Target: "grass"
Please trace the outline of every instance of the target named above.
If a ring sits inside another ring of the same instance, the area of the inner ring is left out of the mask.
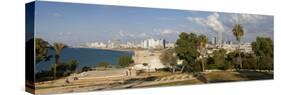
[[[210,83],[223,82],[239,81],[256,80],[273,79],[273,73],[256,72],[250,71],[243,71],[239,72],[241,71],[236,72],[224,71],[220,71],[216,72],[213,72],[205,75],[205,76],[208,80]]]
[[[226,82],[244,81],[254,80],[258,80],[273,79],[273,73],[254,72],[250,71],[252,72],[246,71],[240,72],[222,71],[216,71],[218,72],[213,72],[205,74],[202,77],[207,80],[205,80],[204,81],[199,78],[195,79],[188,80],[182,81],[172,82],[168,83],[164,83],[153,85],[146,86],[144,87],[149,87],[166,86],[171,86],[184,85],[197,84],[201,84],[206,82],[207,81],[207,83],[211,83]]]
[[[156,87],[169,86],[175,86],[184,85],[197,84],[201,84],[202,82],[196,79],[191,79],[193,80],[178,81],[177,82],[163,83],[154,85],[146,86],[147,87]]]
[[[68,91],[70,91],[65,89],[75,89],[77,88],[81,89],[89,87],[99,86],[103,85],[103,86],[107,85],[110,87],[118,87],[124,85],[134,83],[138,83],[136,84],[132,84],[135,86],[129,87],[126,88],[135,88],[154,87],[173,86],[185,85],[198,84],[212,83],[225,82],[245,81],[254,80],[258,80],[273,79],[273,73],[258,72],[250,71],[234,71],[236,72],[228,71],[215,71],[213,72],[212,72],[201,74],[194,78],[186,80],[180,80],[166,83],[168,82],[163,83],[159,82],[159,84],[144,85],[142,86],[141,87],[141,83],[150,82],[158,81],[160,79],[173,80],[173,75],[175,79],[177,75],[178,77],[182,73],[177,73],[173,74],[165,72],[152,73],[150,74],[155,76],[147,78],[146,77],[142,78],[143,77],[128,80],[123,83],[119,84],[120,83],[106,84],[92,84],[87,81],[76,81],[79,83],[60,86],[52,85],[41,86],[37,86],[36,89],[44,91],[48,91],[49,88],[59,88],[59,89],[52,89],[52,91],[64,89],[64,90]],[[95,90],[103,90],[107,88],[106,86],[105,88],[97,89]],[[64,87],[63,89],[59,87]],[[139,85],[138,82],[141,82]]]

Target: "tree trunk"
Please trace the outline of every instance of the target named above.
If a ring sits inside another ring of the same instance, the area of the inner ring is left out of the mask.
[[[242,60],[240,50],[240,41],[239,39],[238,46],[238,50],[239,62],[239,66],[241,70],[242,68]]]
[[[175,66],[172,66],[173,70],[172,72],[175,73]]]
[[[57,63],[55,63],[54,66],[54,81],[56,78],[56,71]]]
[[[148,66],[148,75],[150,78],[150,66]]]
[[[57,75],[56,68],[57,70],[57,65],[59,62],[59,55],[55,55],[55,60],[57,62],[53,65],[55,65],[54,68],[54,81],[56,78],[56,73]]]
[[[182,74],[185,67],[185,65],[183,65],[181,69],[181,72]]]
[[[203,59],[201,59],[201,71],[204,72],[205,70],[204,63]]]

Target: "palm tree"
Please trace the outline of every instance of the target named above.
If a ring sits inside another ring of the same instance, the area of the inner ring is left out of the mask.
[[[199,60],[200,58],[201,63],[200,61],[201,67],[201,71],[204,72],[205,70],[205,68],[203,58],[206,54],[206,49],[205,48],[208,41],[207,37],[205,35],[201,35],[199,36],[198,37],[198,42],[197,40],[198,47],[198,51],[200,55]]]
[[[59,62],[60,54],[63,48],[67,48],[65,47],[67,46],[62,43],[54,43],[52,47],[53,51],[54,49],[55,54],[55,58],[54,71],[54,79],[56,79],[56,65],[60,63]]]
[[[240,25],[242,24],[235,24],[235,25],[232,30],[233,34],[236,38],[236,39],[238,42],[238,49],[237,47],[238,51],[238,54],[239,58],[238,62],[241,70],[242,68],[242,62],[240,52],[240,43],[241,39],[244,34],[244,31],[242,26]]]

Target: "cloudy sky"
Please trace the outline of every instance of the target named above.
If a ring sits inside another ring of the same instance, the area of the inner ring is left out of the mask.
[[[88,42],[99,41],[117,40],[126,41],[138,41],[150,38],[165,39],[171,42],[175,41],[181,32],[204,34],[210,39],[217,36],[217,32],[223,32],[223,40],[229,40],[234,41],[234,37],[231,30],[235,23],[240,23],[244,27],[245,35],[242,39],[243,42],[249,42],[254,41],[257,36],[269,37],[273,38],[273,16],[246,14],[223,13],[217,12],[205,12],[199,11],[177,10],[163,9],[147,8],[125,7],[116,6],[98,5],[83,4],[63,3],[57,3],[37,1],[36,4],[35,25],[36,36],[45,39],[51,43],[56,42],[62,42],[71,45],[80,45]]]

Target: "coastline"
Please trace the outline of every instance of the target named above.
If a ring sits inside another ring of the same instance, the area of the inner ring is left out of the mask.
[[[80,47],[79,48],[75,47],[71,47],[73,48],[78,48],[77,49],[81,48],[90,49],[94,49],[105,50],[114,51],[127,52],[134,52],[136,50],[132,49],[124,49],[110,48],[94,48]]]

